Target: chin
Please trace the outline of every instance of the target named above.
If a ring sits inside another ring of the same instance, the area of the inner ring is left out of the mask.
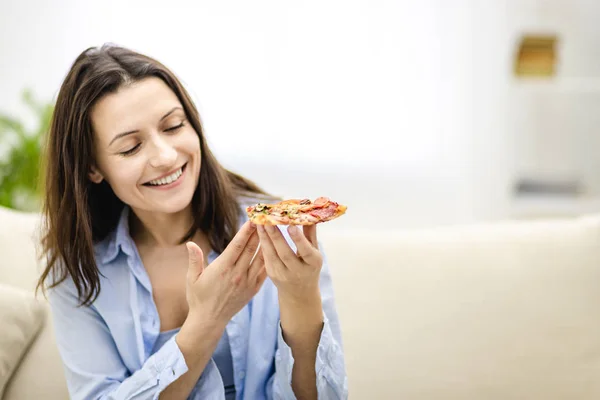
[[[191,202],[186,202],[188,203],[180,203],[182,204],[177,203],[170,205],[164,205],[160,207],[157,207],[151,210],[153,212],[168,214],[175,214],[181,212],[185,210],[189,207],[191,206]]]
[[[124,202],[134,209],[143,210],[147,212],[157,213],[174,214],[185,210],[192,205],[191,204],[194,192],[193,190],[185,190],[185,191],[174,196],[166,197],[163,199],[137,199],[137,201]]]
[[[171,214],[177,213],[185,210],[192,205],[191,204],[193,193],[189,195],[182,195],[177,197],[179,198],[165,201],[161,204],[156,205],[152,211]]]

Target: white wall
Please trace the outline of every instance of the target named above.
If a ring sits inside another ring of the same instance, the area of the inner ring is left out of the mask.
[[[21,89],[29,85],[43,98],[52,99],[73,59],[86,47],[112,41],[147,53],[166,63],[181,77],[197,101],[210,143],[225,165],[256,180],[270,190],[285,196],[329,195],[350,205],[348,217],[337,222],[337,227],[355,226],[364,228],[405,227],[467,222],[504,217],[510,180],[511,146],[506,134],[506,95],[514,26],[509,25],[509,11],[520,4],[517,0],[493,1],[460,0],[262,1],[258,2],[158,1],[101,2],[27,0],[0,4],[0,110],[22,113],[17,101]],[[384,222],[362,217],[374,204],[388,216]]]

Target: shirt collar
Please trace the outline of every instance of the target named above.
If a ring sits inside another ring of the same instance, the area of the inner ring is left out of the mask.
[[[109,235],[107,247],[102,260],[103,263],[109,263],[115,259],[118,255],[120,250],[121,250],[128,255],[132,256],[132,246],[131,248],[132,241],[129,230],[129,217],[130,209],[128,206],[124,206],[121,212],[117,226]]]

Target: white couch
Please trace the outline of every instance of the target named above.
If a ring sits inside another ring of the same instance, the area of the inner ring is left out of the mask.
[[[326,225],[319,231],[331,266],[343,332],[351,399],[399,399],[422,400],[450,399],[497,400],[519,399],[546,400],[600,399],[600,215],[573,219],[530,222],[510,222],[476,226],[450,227],[417,231],[337,232]],[[54,346],[50,319],[46,318],[6,385],[3,400],[67,399],[60,360]],[[31,235],[37,222],[37,217],[0,209],[0,282],[31,291],[37,274]],[[0,332],[7,329],[5,321],[0,321]],[[27,314],[40,320],[45,314]],[[0,347],[0,372],[4,350]]]

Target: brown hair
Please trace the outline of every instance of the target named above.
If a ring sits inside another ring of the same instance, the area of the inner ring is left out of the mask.
[[[192,199],[194,214],[193,226],[181,242],[189,240],[198,229],[206,233],[214,251],[222,252],[236,233],[241,210],[238,201],[239,196],[271,197],[253,183],[221,166],[207,146],[198,112],[189,95],[172,72],[156,60],[128,49],[112,45],[104,45],[100,48],[89,48],[78,56],[67,75],[59,91],[46,144],[42,245],[43,256],[48,264],[38,280],[37,289],[54,287],[70,277],[77,289],[81,305],[90,305],[100,293],[99,273],[94,256],[94,244],[103,239],[115,228],[124,205],[105,181],[95,185],[89,180],[88,174],[94,162],[94,137],[90,117],[91,108],[104,95],[115,92],[122,86],[150,77],[157,77],[163,80],[177,96],[183,107],[187,117],[200,138],[201,164],[199,182]],[[49,284],[45,282],[50,275],[53,279]]]

